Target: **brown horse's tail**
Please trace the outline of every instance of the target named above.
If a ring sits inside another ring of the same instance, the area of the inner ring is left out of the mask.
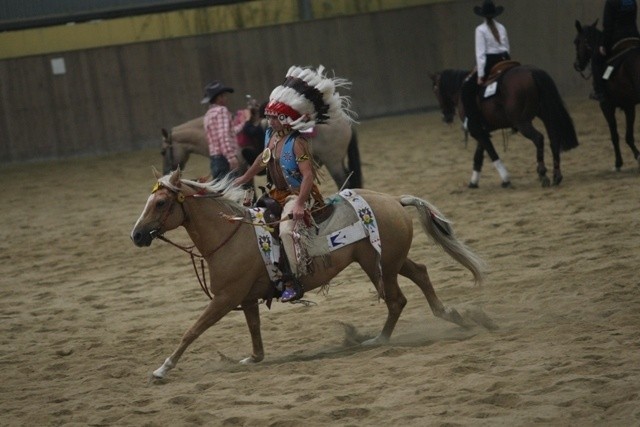
[[[426,234],[432,237],[435,242],[442,247],[444,251],[470,271],[473,275],[476,284],[481,284],[483,280],[486,268],[484,261],[469,248],[455,237],[451,224],[439,211],[436,207],[424,200],[410,195],[405,195],[400,197],[399,201],[404,206],[413,206],[417,208],[421,224]]]
[[[568,112],[555,83],[548,73],[539,69],[532,69],[532,75],[540,94],[540,104],[539,116],[544,124],[550,140],[550,144],[557,144],[562,151],[567,151],[578,146],[578,141],[573,121]]]

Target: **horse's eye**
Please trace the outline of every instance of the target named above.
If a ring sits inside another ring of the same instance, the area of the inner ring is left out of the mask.
[[[162,199],[157,201],[156,206],[159,208],[163,208],[166,204],[166,200]]]

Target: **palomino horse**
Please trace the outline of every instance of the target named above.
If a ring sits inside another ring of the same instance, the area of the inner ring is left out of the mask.
[[[255,228],[246,221],[230,222],[229,215],[248,219],[248,210],[239,203],[244,195],[244,189],[233,186],[228,178],[206,184],[181,179],[179,169],[168,175],[160,177],[131,233],[132,241],[139,247],[151,245],[154,238],[180,226],[184,227],[209,268],[211,301],[195,323],[186,332],[177,348],[153,374],[157,378],[163,378],[176,364],[189,345],[199,336],[237,306],[243,310],[252,340],[252,354],[240,363],[254,363],[263,360],[264,354],[260,328],[259,301],[268,299],[273,287],[258,246]],[[394,197],[373,191],[360,189],[355,191],[369,204],[377,223],[382,250],[379,255],[368,237],[341,247],[328,255],[312,259],[312,274],[300,278],[305,290],[311,290],[326,284],[351,263],[357,262],[374,284],[387,306],[388,314],[381,333],[365,344],[387,343],[407,301],[398,285],[398,274],[408,278],[418,285],[436,316],[466,327],[478,321],[464,318],[454,309],[445,307],[436,295],[425,266],[407,258],[413,236],[412,216],[403,208],[410,206],[417,208],[423,230],[448,254],[472,273],[477,284],[482,281],[484,265],[481,259],[456,238],[447,220],[430,203],[413,196]]]
[[[560,167],[560,151],[566,151],[577,146],[578,141],[572,120],[553,80],[545,71],[531,66],[518,65],[504,71],[498,81],[498,87],[495,95],[482,99],[478,98],[479,105],[488,131],[506,128],[516,129],[536,145],[537,173],[543,187],[550,185],[544,160],[544,135],[533,126],[532,120],[538,116],[544,124],[550,140],[550,146],[553,158],[553,185],[559,185],[563,178]],[[457,110],[461,118],[464,116],[460,94],[463,83],[471,71],[450,69],[431,75],[433,91],[438,100],[445,122],[451,123]],[[475,163],[481,165],[485,149],[493,160],[497,160],[498,156],[492,143],[485,147],[478,143],[474,156]]]
[[[615,67],[613,72],[605,83],[604,99],[600,103],[600,108],[608,125],[615,155],[615,170],[619,171],[623,164],[620,148],[619,139],[615,114],[616,108],[620,108],[624,113],[626,120],[626,126],[625,141],[632,151],[635,158],[640,168],[640,152],[635,144],[634,137],[635,106],[640,103],[640,48],[637,47],[613,54],[620,60],[615,62]],[[597,29],[597,20],[591,25],[584,26],[576,19],[575,24],[577,31],[577,35],[574,41],[576,52],[576,59],[574,63],[574,69],[581,73],[585,79],[590,78],[582,74],[589,64],[593,56],[597,54],[597,50],[603,36],[602,32]]]
[[[337,120],[326,124],[322,124],[315,127],[315,134],[311,137],[313,153],[317,162],[326,167],[338,188],[361,188],[363,184],[358,144],[356,131],[347,120]],[[191,153],[209,157],[208,144],[204,130],[203,117],[198,117],[175,127],[169,131],[162,129],[163,140],[161,153],[163,157],[163,173],[167,173],[180,167],[183,171]],[[347,160],[347,167],[345,167],[345,156]]]

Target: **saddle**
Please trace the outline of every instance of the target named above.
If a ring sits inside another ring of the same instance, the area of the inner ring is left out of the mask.
[[[521,65],[520,62],[513,60],[504,60],[495,64],[491,69],[482,86],[484,87],[488,86],[501,77],[503,73],[510,69],[515,67]]]
[[[263,194],[261,196],[256,202],[255,206],[260,207],[265,209],[264,215],[266,223],[276,223],[280,220],[282,213],[282,206],[274,199],[269,196],[269,193],[263,190]],[[331,204],[325,204],[324,206],[311,212],[311,216],[315,224],[320,224],[327,220],[332,214],[335,206]],[[276,224],[274,235],[278,236],[277,226]]]
[[[633,50],[640,48],[640,38],[633,37],[631,38],[626,38],[622,39],[613,45],[611,55],[606,61],[607,65],[610,65],[615,67],[620,64],[620,63],[626,54]]]

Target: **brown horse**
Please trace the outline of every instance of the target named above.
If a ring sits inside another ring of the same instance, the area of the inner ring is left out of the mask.
[[[239,203],[244,194],[244,189],[233,186],[227,179],[205,184],[182,179],[178,170],[159,179],[131,233],[132,241],[138,246],[149,246],[154,238],[180,226],[185,228],[197,249],[205,258],[209,269],[211,301],[192,327],[187,330],[177,348],[153,374],[157,378],[163,378],[176,364],[187,347],[201,334],[238,306],[243,310],[252,339],[253,349],[251,356],[244,359],[240,363],[255,363],[265,358],[260,329],[259,307],[258,302],[269,298],[272,293],[273,286],[258,247],[255,229],[245,221],[232,223],[220,213],[247,219],[248,210]],[[444,251],[470,271],[478,284],[482,281],[484,264],[474,253],[455,237],[447,220],[428,202],[413,196],[394,197],[369,190],[356,190],[368,202],[377,223],[382,250],[380,255],[367,237],[331,252],[328,259],[324,256],[313,259],[312,274],[300,278],[305,290],[310,290],[329,283],[337,274],[353,262],[357,262],[375,285],[388,310],[386,321],[379,336],[364,343],[371,344],[387,342],[407,301],[398,285],[398,274],[408,278],[419,286],[436,316],[465,327],[471,326],[476,320],[464,318],[454,309],[445,307],[436,295],[425,266],[408,259],[413,235],[412,217],[403,207],[410,206],[417,208],[422,227]]]
[[[337,120],[332,122],[316,126],[315,130],[309,137],[311,141],[314,157],[319,164],[325,166],[338,188],[359,188],[363,187],[363,181],[356,129],[347,120]],[[203,116],[201,116],[174,127],[169,131],[165,129],[161,129],[163,139],[161,153],[163,157],[163,173],[167,173],[180,167],[183,171],[191,154],[196,154],[207,157],[209,156],[208,144],[204,130]],[[243,163],[244,157],[239,155],[242,169],[251,166]],[[345,167],[345,158],[347,162]]]
[[[553,161],[553,185],[559,185],[563,178],[560,166],[560,152],[569,150],[579,145],[572,120],[553,80],[545,71],[531,66],[518,65],[503,72],[498,80],[497,93],[488,97],[478,97],[478,102],[488,131],[507,128],[515,129],[533,142],[536,148],[537,172],[543,188],[550,185],[544,160],[544,135],[533,126],[532,121],[536,116],[542,120],[549,137]],[[451,123],[456,112],[463,118],[464,114],[460,97],[461,88],[470,71],[449,69],[438,73],[431,74],[433,92],[438,100],[445,122]],[[484,146],[478,142],[474,157],[474,169],[479,172],[485,150],[490,156],[492,161],[500,159],[493,145],[489,140],[489,146]]]
[[[640,103],[640,48],[637,47],[615,55],[621,60],[615,62],[614,70],[605,84],[604,98],[600,103],[600,108],[608,125],[615,156],[615,170],[619,171],[623,164],[615,115],[617,107],[623,111],[626,119],[625,141],[632,151],[635,158],[640,168],[640,152],[635,144],[634,137],[635,106]],[[574,69],[579,72],[586,80],[590,77],[583,74],[601,44],[603,33],[597,29],[597,19],[593,24],[584,26],[577,19],[574,23],[578,33],[574,41],[576,51],[576,59],[574,63]]]

